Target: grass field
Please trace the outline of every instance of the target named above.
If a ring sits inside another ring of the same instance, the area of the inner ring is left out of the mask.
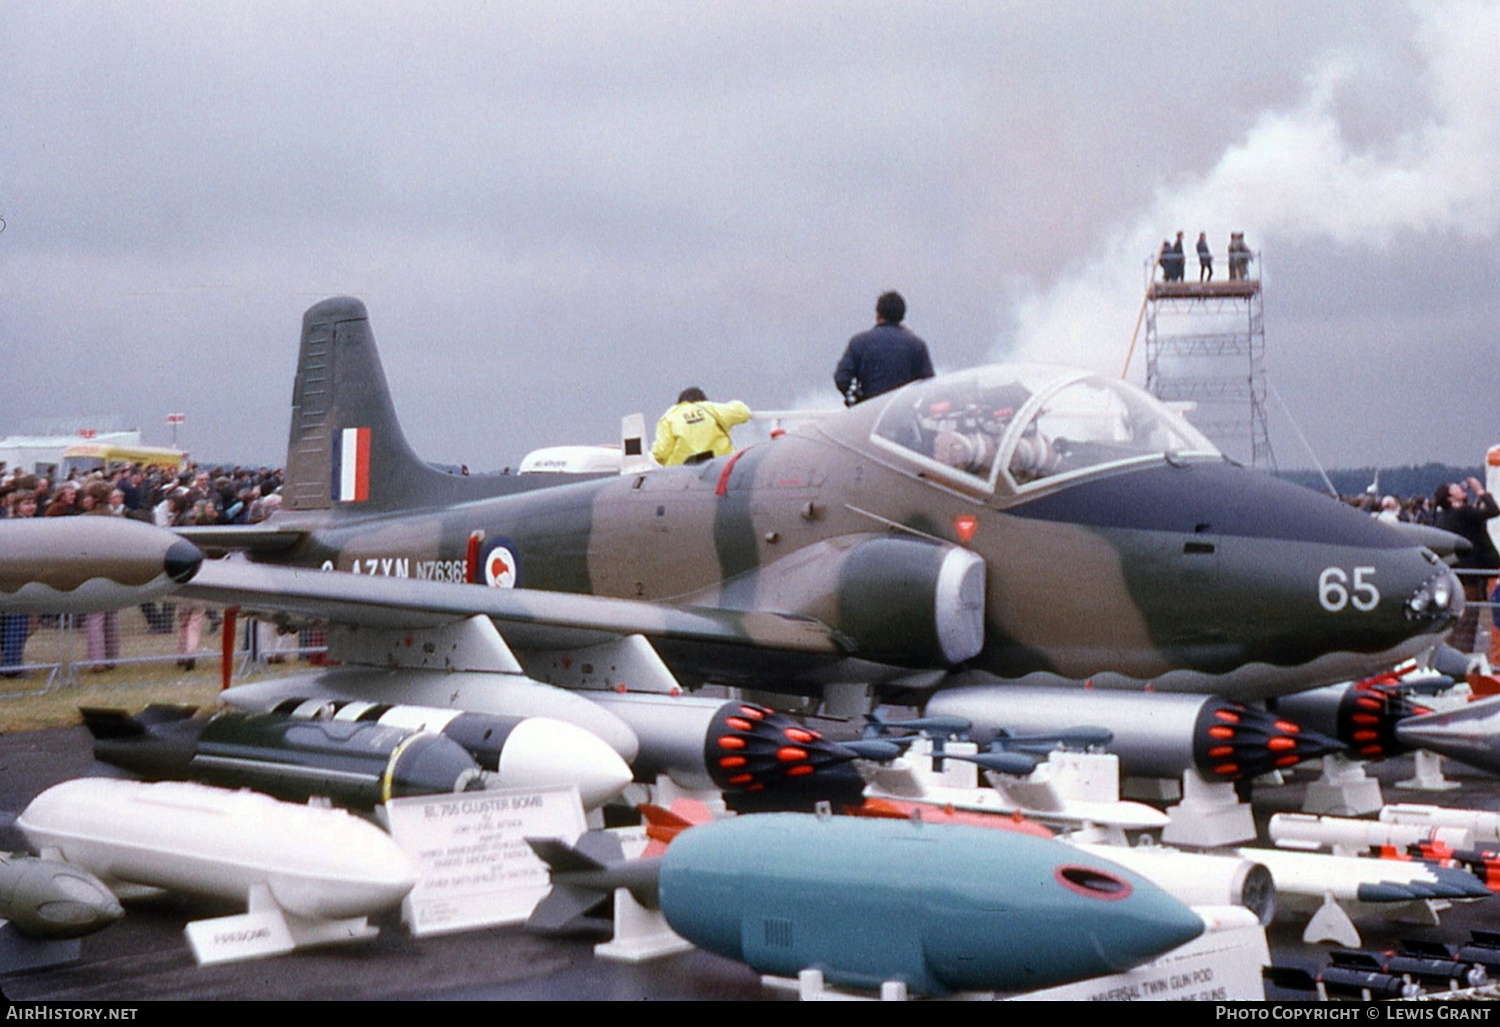
[[[209,707],[215,705],[221,684],[220,633],[205,621],[198,655],[191,670],[179,665],[175,633],[151,633],[140,610],[121,611],[121,661],[111,669],[93,670],[85,661],[86,651],[81,618],[75,626],[49,618],[36,618],[24,652],[27,663],[58,665],[60,671],[33,668],[25,677],[0,678],[0,732],[13,732],[79,724],[78,706],[98,706],[136,711],[155,702]],[[277,674],[312,670],[307,663],[289,657],[288,662],[261,669],[259,673],[234,676],[234,683],[242,683]]]

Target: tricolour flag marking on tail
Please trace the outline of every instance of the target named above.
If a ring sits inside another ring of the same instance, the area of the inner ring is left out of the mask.
[[[339,443],[333,450],[332,486],[335,501],[343,502],[366,501],[369,497],[370,427],[341,429]]]

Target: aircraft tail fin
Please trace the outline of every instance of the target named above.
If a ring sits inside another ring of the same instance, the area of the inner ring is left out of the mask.
[[[364,303],[351,297],[335,297],[316,304],[305,313],[293,396],[284,493],[284,510],[299,511],[336,509],[350,512],[377,511],[453,504],[538,486],[513,475],[460,475],[443,472],[420,459],[407,442],[396,414]]]

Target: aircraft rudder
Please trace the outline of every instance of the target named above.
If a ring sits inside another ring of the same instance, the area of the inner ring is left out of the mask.
[[[400,428],[364,303],[353,297],[333,297],[315,304],[305,312],[293,396],[286,471],[285,507],[291,510],[322,510],[345,504],[369,503],[375,506],[400,505],[411,477],[425,469],[411,451]]]

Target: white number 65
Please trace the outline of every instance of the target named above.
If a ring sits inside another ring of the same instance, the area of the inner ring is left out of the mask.
[[[1349,585],[1350,577],[1339,567],[1327,567],[1321,572],[1318,582],[1318,599],[1323,608],[1331,612],[1337,612],[1352,604],[1357,611],[1366,612],[1373,610],[1379,603],[1381,593],[1370,579],[1374,575],[1376,568],[1367,566],[1353,568],[1352,589]]]

